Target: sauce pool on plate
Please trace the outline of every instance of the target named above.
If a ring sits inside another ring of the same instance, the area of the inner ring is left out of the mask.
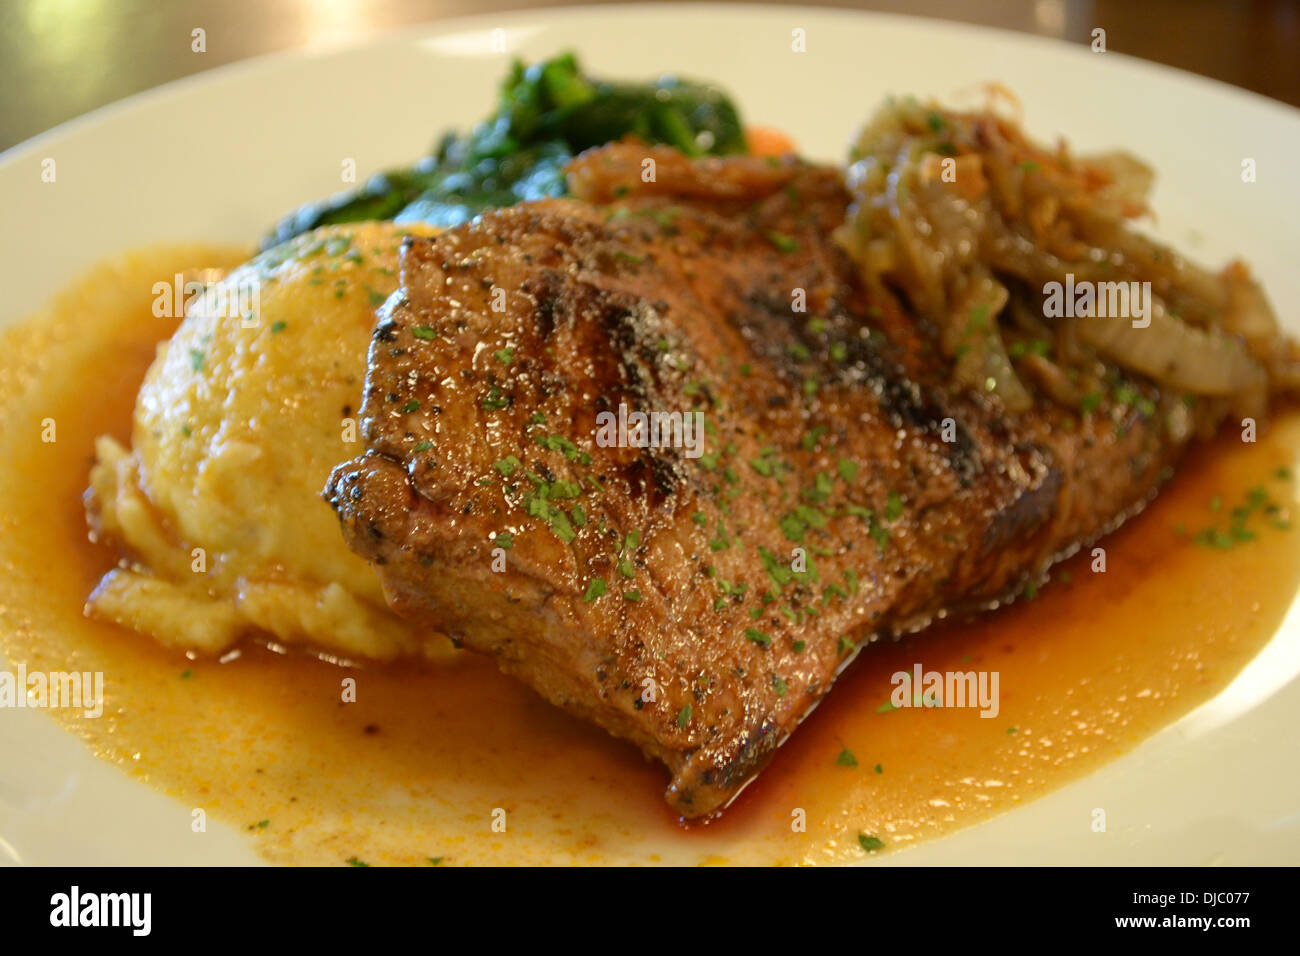
[[[828,863],[863,859],[869,848],[885,854],[978,822],[1088,773],[1217,694],[1272,637],[1300,585],[1300,556],[1286,516],[1294,495],[1290,469],[1300,453],[1300,416],[1280,415],[1250,444],[1233,431],[1196,448],[1153,504],[1113,535],[1054,569],[1047,585],[1006,607],[964,622],[947,621],[900,641],[879,640],[865,647],[832,692],[722,818],[708,825],[681,826],[661,800],[666,775],[633,748],[571,718],[468,652],[450,663],[347,666],[251,641],[222,660],[190,660],[134,633],[82,616],[84,600],[116,556],[89,541],[81,499],[98,434],[127,439],[137,386],[175,320],[153,316],[153,283],[190,267],[232,267],[247,255],[237,248],[178,246],[139,252],[95,269],[37,317],[0,332],[0,461],[0,645],[12,669],[103,672],[104,714],[90,719],[74,708],[47,711],[98,755],[185,803],[241,828],[265,859],[300,864]],[[893,674],[928,672],[997,675],[996,709],[926,706],[918,687],[898,701]]]

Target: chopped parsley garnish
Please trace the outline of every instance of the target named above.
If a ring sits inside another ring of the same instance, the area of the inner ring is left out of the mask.
[[[690,721],[692,717],[692,708],[689,703],[682,707],[677,716],[676,723],[678,728],[684,728]]]
[[[874,836],[863,833],[859,833],[858,838],[859,843],[865,852],[871,853],[884,848],[885,844],[881,840]]]
[[[810,451],[814,450],[819,439],[827,430],[825,426],[816,426],[810,430],[801,437],[801,444],[804,449]]]
[[[494,537],[494,543],[499,547],[506,550],[512,549],[513,545],[513,538],[511,534],[503,532]]]
[[[792,512],[783,516],[779,521],[779,525],[783,533],[788,539],[797,543],[802,541],[807,529],[805,524]]]
[[[753,628],[746,628],[745,635],[749,640],[768,648],[772,642],[770,636],[763,632]]]
[[[402,407],[402,411],[405,413],[411,413],[420,409],[420,401],[413,399],[406,402]]]
[[[774,477],[783,467],[788,467],[776,457],[776,449],[770,447],[762,450],[758,457],[750,460],[750,464],[754,471],[764,477]]]
[[[411,329],[412,334],[415,338],[423,340],[432,340],[437,338],[437,332],[431,327],[427,325],[419,325]]]
[[[510,365],[513,360],[513,348],[507,347],[496,351],[494,355],[498,361],[505,365]]]
[[[565,436],[557,435],[539,436],[536,439],[537,444],[546,449],[561,452],[567,460],[572,461],[578,458],[579,450],[575,444]]]
[[[1241,504],[1234,507],[1228,512],[1227,526],[1223,527],[1217,522],[1204,528],[1192,535],[1193,543],[1221,550],[1227,550],[1238,544],[1255,540],[1258,536],[1257,530],[1249,526],[1253,518],[1260,516],[1278,530],[1289,530],[1291,525],[1285,510],[1271,499],[1265,487],[1257,485],[1248,490]],[[1221,514],[1223,507],[1222,497],[1217,495],[1212,498],[1209,506],[1212,513]],[[1179,534],[1184,535],[1187,529],[1181,528]]]
[[[417,453],[429,450],[433,447],[433,443],[427,440],[423,440],[414,446],[413,451]]]
[[[764,567],[769,576],[779,587],[783,587],[793,581],[794,573],[786,563],[782,561],[775,555],[760,545],[759,550]]]
[[[507,407],[510,403],[509,398],[503,395],[499,386],[492,385],[487,396],[481,402],[482,407],[487,410],[499,410]]]
[[[716,537],[709,542],[710,551],[716,552],[728,549],[731,543],[722,521],[718,520]]]
[[[829,498],[833,490],[833,481],[830,475],[824,472],[818,472],[814,477],[813,486],[802,489],[801,496],[806,500],[816,503],[823,503]]]
[[[1045,357],[1051,353],[1051,345],[1047,340],[1036,339],[1027,342],[1019,341],[1014,343],[1008,347],[1008,353],[1012,359],[1018,359],[1028,355],[1040,357]]]
[[[855,755],[846,747],[840,751],[836,761],[837,765],[853,768],[859,767],[858,761]]]
[[[790,253],[798,250],[799,246],[798,241],[791,237],[776,231],[768,231],[766,235],[770,242],[783,253]]]
[[[557,486],[569,484],[561,482],[556,482],[549,485],[542,485],[538,490],[537,494],[528,496],[525,501],[525,509],[531,516],[543,519],[548,522],[552,531],[563,543],[568,544],[577,536],[568,515],[563,510],[547,498],[577,497],[567,494],[569,488],[557,490]]]
[[[607,589],[605,581],[602,577],[597,576],[592,578],[587,587],[583,600],[587,602],[592,602],[605,594]]]

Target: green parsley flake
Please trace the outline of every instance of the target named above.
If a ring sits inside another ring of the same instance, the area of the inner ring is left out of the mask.
[[[883,849],[885,845],[881,840],[874,836],[868,835],[864,833],[859,833],[858,838],[859,843],[865,852],[870,853]]]
[[[799,246],[798,241],[791,237],[775,231],[768,231],[766,235],[770,242],[779,250],[784,253],[790,253],[798,250]]]

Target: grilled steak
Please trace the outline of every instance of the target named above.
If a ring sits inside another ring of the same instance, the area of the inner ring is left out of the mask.
[[[367,452],[335,469],[326,491],[352,548],[376,564],[394,609],[486,654],[551,701],[638,745],[671,772],[667,801],[686,818],[703,818],[726,806],[824,694],[867,635],[916,629],[940,612],[972,608],[1017,592],[1060,556],[1103,533],[1149,498],[1177,449],[1142,403],[1102,401],[1086,416],[1050,404],[1011,416],[995,398],[952,389],[928,329],[887,301],[867,301],[830,236],[849,203],[839,171],[791,160],[688,160],[668,150],[616,145],[581,157],[571,175],[580,199],[546,200],[497,211],[435,238],[405,240],[399,291],[382,307],[371,347],[363,410]],[[608,420],[623,413],[703,413],[703,447],[638,447],[635,429],[620,446]],[[655,182],[641,182],[644,158],[655,158]]]

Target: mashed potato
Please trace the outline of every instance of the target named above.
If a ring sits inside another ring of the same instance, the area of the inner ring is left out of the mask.
[[[262,631],[283,642],[303,643],[348,657],[388,658],[452,653],[449,642],[411,627],[388,611],[375,573],[345,547],[335,516],[320,494],[332,467],[359,452],[357,417],[376,305],[397,288],[397,254],[402,235],[421,228],[370,223],[321,229],[261,255],[233,271],[190,306],[175,336],[163,345],[139,392],[130,449],[105,436],[98,441],[87,502],[92,528],[129,558],[106,576],[89,600],[87,611],[186,650],[222,652],[248,631]]]

